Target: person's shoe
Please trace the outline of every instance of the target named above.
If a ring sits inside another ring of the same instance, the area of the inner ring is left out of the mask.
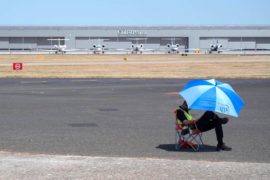
[[[221,124],[225,124],[228,123],[229,119],[226,117],[224,118],[220,118],[218,119]]]
[[[232,148],[226,145],[225,144],[224,142],[223,144],[219,145],[218,143],[216,150],[219,151],[223,150],[224,151],[231,151],[232,149]]]

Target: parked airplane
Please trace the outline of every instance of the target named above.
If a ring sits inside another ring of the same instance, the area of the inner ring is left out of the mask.
[[[106,39],[93,39],[91,40],[95,40],[99,41],[95,43],[89,50],[93,52],[93,54],[104,54],[105,52],[105,51],[109,50],[108,47],[107,49],[105,44],[103,44],[103,40],[108,40]]]
[[[179,54],[180,50],[180,45],[179,44],[175,44],[171,43],[173,44],[167,44],[168,52],[168,54],[173,53]]]
[[[62,53],[63,54],[67,52],[66,48],[67,48],[66,44],[62,45],[61,46],[61,41],[65,41],[70,39],[63,39],[60,38],[56,39],[48,39],[46,40],[52,41],[56,41],[59,43],[54,45],[53,46],[51,50],[46,50],[49,52],[54,52],[55,54],[60,53]]]
[[[119,51],[124,51],[131,52],[131,54],[139,54],[137,53],[142,54],[144,52],[148,52],[152,51],[152,52],[156,50],[152,49],[146,49],[142,43],[139,44],[139,41],[144,40],[146,40],[146,38],[128,38],[129,40],[136,41],[136,43],[132,43],[131,48],[123,49],[116,49]]]
[[[98,45],[94,45],[92,46],[94,47],[89,49],[92,50],[94,54],[103,54],[106,52],[104,51],[108,49],[105,49],[105,45],[97,44]]]
[[[139,53],[142,54],[144,50],[144,45],[142,44],[132,44],[131,47],[132,48],[131,53],[134,54],[135,52],[135,54]]]
[[[176,39],[178,38],[165,38],[163,39],[171,40],[171,43],[167,44],[167,48],[162,50],[166,51],[169,54],[179,54],[180,52],[185,54],[189,52],[187,51],[193,50],[195,49],[191,49],[181,48],[180,44],[176,43]]]
[[[57,38],[55,39],[46,39],[52,42],[54,41],[57,41],[57,44],[54,44],[50,50],[46,49],[46,50],[43,49],[40,51],[53,52],[56,54],[60,53],[63,54],[67,53],[68,52],[82,51],[85,49],[67,49],[67,48],[66,44],[62,45],[61,46],[61,41],[62,41],[66,42],[65,41],[70,39]],[[50,43],[52,44],[54,43]]]
[[[208,51],[210,55],[212,52],[217,52],[219,54],[221,52],[223,52],[219,49],[223,47],[222,44],[218,43],[218,39],[215,44],[210,44],[210,49]]]

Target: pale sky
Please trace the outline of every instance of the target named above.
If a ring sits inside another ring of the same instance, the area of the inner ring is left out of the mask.
[[[0,16],[0,25],[32,25],[61,26],[66,25],[77,26],[106,25],[111,26],[115,25],[120,26],[135,25],[140,26],[165,25],[270,25],[270,0],[168,0],[134,0],[130,1],[126,0],[78,0],[74,1],[60,0],[0,0],[1,7]]]

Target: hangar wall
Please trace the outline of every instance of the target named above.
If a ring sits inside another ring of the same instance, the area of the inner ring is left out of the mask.
[[[78,48],[87,49],[91,47],[95,44],[104,44],[110,48],[125,48],[130,47],[132,43],[142,43],[147,48],[156,48],[165,47],[167,44],[172,42],[184,48],[209,48],[210,44],[218,42],[222,44],[224,48],[253,49],[270,49],[270,26],[151,26],[147,27],[133,26],[88,26],[84,27],[68,26],[0,26],[0,50],[20,50],[46,48],[50,48],[58,42],[47,40],[51,38],[65,38],[70,39],[65,42],[61,40],[60,44],[66,44],[68,48]],[[139,40],[134,40],[137,38],[142,38]]]

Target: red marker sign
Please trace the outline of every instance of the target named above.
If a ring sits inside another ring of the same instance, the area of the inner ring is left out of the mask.
[[[23,68],[23,63],[13,63],[13,70],[22,70]]]

